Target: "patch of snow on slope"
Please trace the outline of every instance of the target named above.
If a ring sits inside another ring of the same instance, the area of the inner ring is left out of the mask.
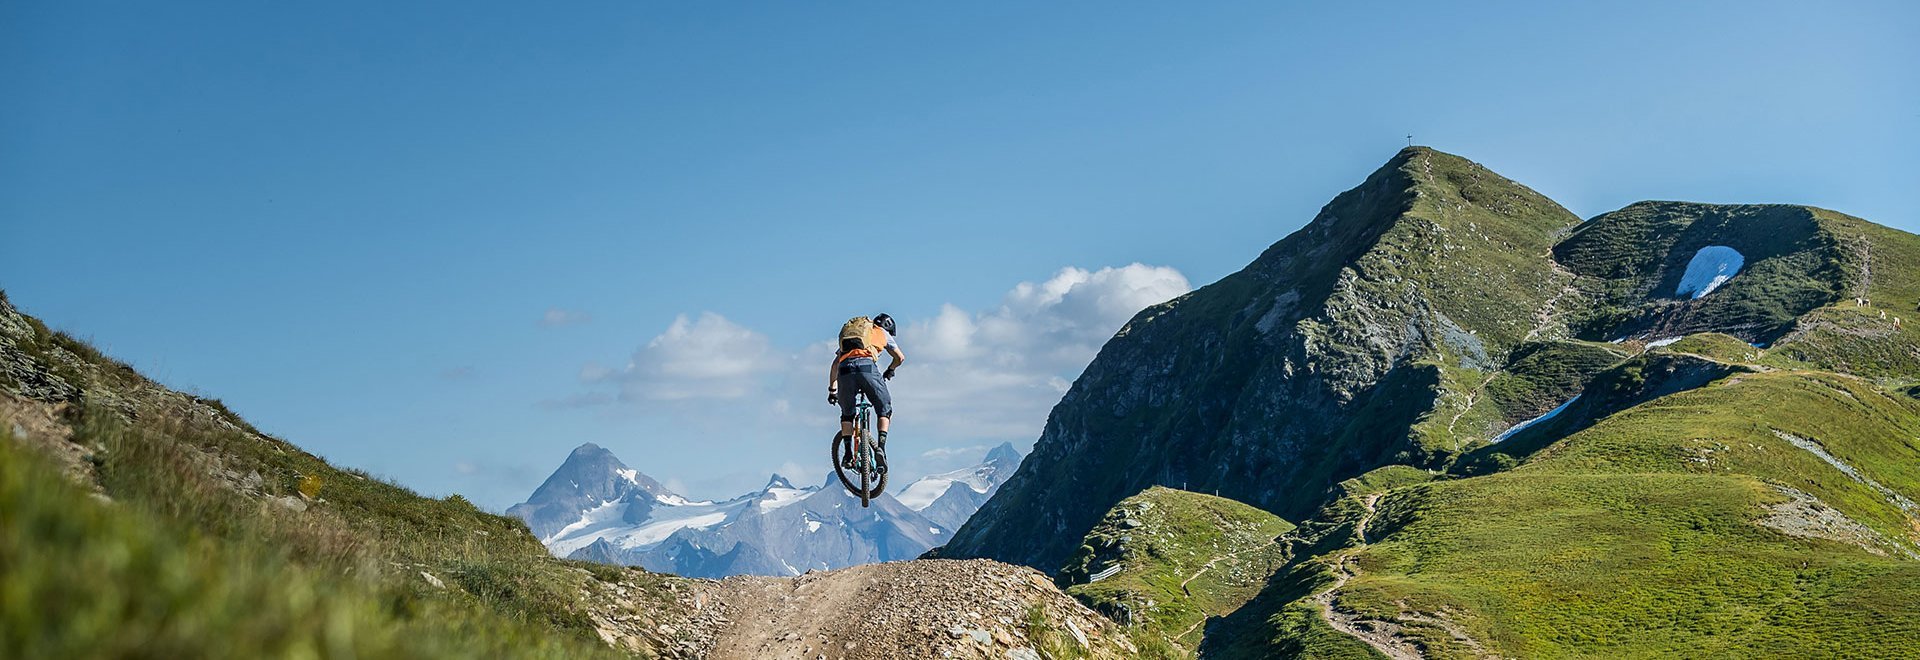
[[[1778,437],[1801,449],[1810,452],[1857,482],[1868,486],[1881,494],[1889,501],[1901,509],[1910,513],[1920,513],[1920,505],[1899,493],[1866,476],[1852,466],[1830,453],[1817,441],[1788,433],[1776,429],[1772,432]]]
[[[623,525],[622,518],[627,507],[627,502],[611,501],[601,504],[582,513],[581,519],[568,525],[547,538],[544,542],[551,543],[570,536],[585,535],[597,537],[596,532]]]
[[[1725,246],[1708,246],[1700,249],[1690,261],[1676,290],[1676,295],[1687,296],[1697,299],[1709,294],[1737,274],[1744,265],[1744,256],[1732,248]]]
[[[929,506],[949,489],[950,485],[955,482],[961,482],[976,493],[985,493],[989,489],[992,467],[978,466],[925,477],[912,483],[897,496],[898,500],[909,509],[919,511]]]
[[[809,532],[817,532],[822,525],[820,521],[808,520],[807,525]]]
[[[780,488],[776,487],[767,489],[766,494],[758,502],[759,509],[763,512],[785,507],[798,502],[813,491],[808,489]]]
[[[711,500],[695,501],[691,501],[681,496],[670,493],[655,496],[655,500],[661,504],[669,506],[709,506],[714,504]]]
[[[601,539],[625,549],[641,548],[659,543],[678,530],[687,528],[704,529],[724,522],[741,508],[741,504],[733,503],[718,505],[694,503],[681,506],[658,507],[651,510],[648,519],[638,524],[624,521],[628,503],[614,502],[594,508],[583,515],[582,521],[571,524],[545,541],[555,556],[564,557]]]
[[[1491,442],[1498,443],[1534,425],[1551,419],[1563,412],[1581,397],[1577,395],[1553,409],[1539,416],[1516,425],[1496,436]]]
[[[1670,337],[1651,341],[1647,343],[1647,348],[1655,348],[1670,345],[1681,341],[1685,337]]]
[[[728,515],[724,510],[690,517],[652,521],[610,539],[617,546],[628,549],[649,546],[663,541],[674,532],[684,529],[704,529],[725,521]]]

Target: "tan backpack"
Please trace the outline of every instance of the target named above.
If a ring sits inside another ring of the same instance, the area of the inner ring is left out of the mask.
[[[877,347],[871,345],[871,336],[874,325],[871,319],[865,316],[857,316],[847,321],[843,326],[839,335],[839,347],[838,352],[842,354],[855,350],[864,350],[870,353]]]

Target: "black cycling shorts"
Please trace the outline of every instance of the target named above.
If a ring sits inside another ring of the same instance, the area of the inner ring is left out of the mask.
[[[841,363],[838,373],[839,404],[842,412],[841,421],[851,421],[856,413],[856,394],[865,394],[879,417],[890,418],[892,411],[891,400],[886,381],[882,376],[876,362],[870,358],[852,358]]]

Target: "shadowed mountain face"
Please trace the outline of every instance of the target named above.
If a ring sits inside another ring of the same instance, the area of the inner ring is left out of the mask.
[[[947,556],[983,556],[1056,570],[1107,508],[1151,484],[1219,494],[1291,517],[1310,512],[1330,485],[1384,463],[1438,464],[1463,448],[1458,428],[1421,426],[1447,395],[1458,370],[1496,368],[1514,346],[1560,328],[1542,328],[1536,315],[1561,300],[1572,278],[1546,258],[1556,240],[1580,220],[1547,198],[1464,159],[1423,148],[1404,150],[1359,186],[1336,197],[1305,227],[1276,244],[1243,270],[1173,301],[1143,310],[1108,343],[1055,409],[1026,464],[945,548]]]

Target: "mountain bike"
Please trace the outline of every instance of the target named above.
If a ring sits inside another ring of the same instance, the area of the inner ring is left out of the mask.
[[[872,407],[863,394],[857,394],[853,436],[841,436],[837,430],[830,451],[830,458],[836,474],[845,488],[859,498],[863,507],[869,506],[871,500],[879,497],[884,491],[887,479],[887,464],[883,446],[874,439],[871,421]],[[843,457],[851,453],[851,462],[843,461]],[[849,476],[850,470],[855,476]]]

